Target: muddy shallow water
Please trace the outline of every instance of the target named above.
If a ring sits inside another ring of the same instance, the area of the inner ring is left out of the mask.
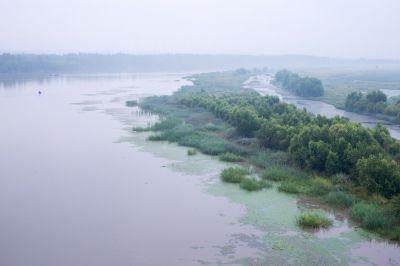
[[[32,81],[17,83],[12,86],[0,86],[0,163],[0,210],[2,214],[0,221],[0,265],[218,265],[222,264],[237,265],[400,265],[400,248],[393,244],[382,241],[349,223],[343,216],[328,209],[324,209],[334,220],[334,228],[324,231],[302,231],[295,224],[296,216],[305,208],[320,208],[296,197],[278,192],[275,188],[252,193],[241,190],[236,185],[224,184],[219,181],[218,174],[227,164],[205,155],[187,156],[187,149],[172,144],[146,141],[148,133],[131,132],[132,126],[144,126],[155,122],[158,117],[142,112],[136,107],[125,107],[125,101],[156,94],[169,94],[188,81],[182,80],[183,74],[116,74],[102,75],[59,76],[40,82]],[[44,92],[39,97],[37,90]]]

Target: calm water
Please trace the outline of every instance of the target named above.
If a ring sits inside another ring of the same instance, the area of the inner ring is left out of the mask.
[[[319,207],[271,189],[250,194],[233,185],[222,184],[217,175],[227,165],[209,156],[199,155],[188,157],[185,148],[166,143],[146,142],[147,133],[136,133],[131,131],[132,126],[142,126],[153,123],[158,117],[125,106],[125,101],[155,94],[169,94],[187,82],[178,74],[123,74],[118,75],[96,75],[60,76],[34,81],[4,84],[0,86],[0,209],[2,216],[0,220],[0,265],[200,265],[204,264],[263,265],[366,265],[400,265],[400,250],[396,245],[380,241],[351,225],[344,216],[329,209],[323,210],[335,220],[332,230],[316,232],[300,231],[295,224],[296,217],[303,209]],[[37,90],[44,92],[39,97]]]

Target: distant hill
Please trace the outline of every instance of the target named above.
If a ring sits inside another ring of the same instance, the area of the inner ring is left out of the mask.
[[[47,54],[2,54],[0,57],[0,74],[17,73],[46,73],[54,74],[58,73],[89,72],[160,72],[183,71],[197,71],[220,70],[242,68],[262,68],[267,67],[276,69],[286,67],[297,68],[351,66],[364,67],[393,67],[400,68],[400,61],[359,59],[355,60],[336,59],[332,58],[302,55],[261,56],[241,55],[207,55],[185,54],[134,55],[126,54],[67,54],[63,55]]]

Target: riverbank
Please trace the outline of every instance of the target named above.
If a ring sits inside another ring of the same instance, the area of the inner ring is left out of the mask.
[[[239,95],[247,90],[242,87],[243,82],[249,78],[250,73],[223,72],[195,76],[193,87],[185,87],[171,96],[147,98],[140,103],[141,108],[164,115],[168,114],[168,118],[146,130],[152,130],[159,133],[149,137],[149,140],[158,141],[164,140],[195,148],[206,154],[219,155],[229,152],[246,158],[244,165],[256,165],[259,170],[251,174],[268,179],[277,180],[277,172],[280,176],[279,185],[281,191],[306,194],[317,198],[322,202],[327,202],[343,209],[349,209],[351,214],[360,209],[374,220],[365,220],[364,214],[359,215],[353,214],[352,217],[364,227],[379,233],[384,236],[394,239],[399,239],[398,221],[391,212],[392,201],[385,200],[382,196],[370,196],[366,190],[357,188],[355,179],[350,175],[328,175],[324,172],[312,170],[300,170],[293,161],[293,157],[286,152],[280,150],[280,145],[288,145],[283,142],[277,145],[274,150],[263,148],[259,145],[260,138],[256,139],[248,129],[256,129],[256,119],[252,114],[251,110],[238,113],[233,117],[243,117],[243,120],[225,122],[223,109],[217,109],[224,106],[224,102],[213,104],[213,99],[217,99],[232,96],[230,101],[234,103],[241,100],[231,95]],[[191,93],[205,98],[194,101],[187,99]],[[215,109],[210,110],[203,105],[195,102],[198,100],[206,102]],[[385,212],[377,210],[381,208],[385,208]],[[145,130],[137,128],[136,130]]]

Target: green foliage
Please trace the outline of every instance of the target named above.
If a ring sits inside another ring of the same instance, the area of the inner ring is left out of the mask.
[[[279,185],[278,190],[284,192],[288,193],[295,194],[303,192],[303,188],[297,183],[292,181],[284,181]]]
[[[389,237],[390,240],[395,241],[400,241],[400,226],[398,226],[390,230]]]
[[[127,107],[134,107],[138,105],[138,102],[135,100],[127,100],[129,101],[125,101],[127,102],[125,103]]]
[[[274,181],[282,181],[291,179],[295,177],[295,172],[287,167],[279,166],[275,166],[267,169],[262,173],[263,178]]]
[[[400,121],[400,102],[392,100],[388,101],[387,97],[383,92],[379,91],[373,91],[365,95],[359,92],[353,92],[348,95],[346,99],[345,106],[346,109],[352,111],[362,113],[381,114],[391,116],[393,121]]]
[[[212,73],[195,75],[194,86],[185,86],[171,96],[163,97],[153,97],[140,102],[141,107],[166,113],[176,119],[168,118],[153,126],[155,130],[161,130],[160,134],[150,137],[150,139],[173,141],[185,146],[193,147],[206,154],[219,155],[229,152],[243,155],[252,154],[248,160],[258,166],[269,169],[271,166],[296,164],[301,168],[320,172],[327,176],[342,173],[350,180],[338,185],[347,188],[354,184],[366,186],[373,193],[379,193],[389,198],[399,194],[399,180],[397,172],[400,166],[389,158],[400,158],[400,142],[391,138],[389,132],[379,125],[371,130],[341,117],[328,118],[320,116],[314,116],[289,104],[281,103],[277,97],[261,96],[257,92],[241,89],[241,82],[248,73],[240,70],[236,72]],[[330,189],[322,184],[307,183],[303,182],[300,186],[302,191],[312,195],[323,195],[329,193]],[[368,161],[371,156],[379,156],[385,159],[370,161],[385,175],[379,178],[378,171],[368,171]],[[369,101],[381,103],[382,95],[377,93],[369,95]],[[282,176],[268,177],[272,179],[288,179]],[[351,98],[358,99],[360,95],[354,94]],[[228,124],[236,130],[227,130]],[[282,183],[282,188],[288,185]]]
[[[290,160],[289,156],[286,152],[280,151],[274,151],[266,149],[264,150],[258,151],[249,158],[251,162],[259,167],[264,168],[272,167],[275,166],[288,165]]]
[[[357,173],[359,180],[360,184],[366,187],[370,193],[379,193],[384,196],[388,198],[398,194],[400,191],[400,168],[397,163],[391,160],[387,159],[380,155],[372,155],[369,157],[360,159],[357,163]]]
[[[397,195],[390,200],[389,205],[389,210],[393,215],[399,219],[400,219],[400,195]]]
[[[243,157],[239,155],[232,153],[228,152],[228,153],[221,154],[219,157],[219,158],[221,161],[234,162],[239,162],[243,161]]]
[[[254,178],[243,178],[240,183],[240,187],[248,191],[253,191],[260,190],[264,188],[268,188],[272,186],[271,184],[263,180],[258,180]]]
[[[194,149],[188,149],[187,154],[188,156],[192,156],[197,154],[197,151]]]
[[[229,183],[240,183],[245,177],[245,176],[249,174],[248,170],[243,168],[237,167],[230,167],[223,170],[220,175],[222,181]]]
[[[281,84],[284,89],[291,91],[297,95],[305,97],[313,97],[320,96],[324,95],[324,89],[321,81],[315,78],[307,77],[301,77],[297,74],[294,73],[287,70],[281,70],[275,74],[275,80]]]
[[[307,213],[302,213],[297,219],[297,224],[302,227],[305,228],[326,228],[330,227],[333,223],[331,219],[320,213],[314,212],[305,212]]]
[[[170,130],[176,127],[182,123],[182,121],[174,117],[168,117],[154,124],[151,128],[152,131],[161,131]]]
[[[370,230],[374,230],[386,227],[390,224],[390,220],[383,212],[379,207],[373,204],[368,203],[364,202],[359,202],[352,207],[350,211],[350,215],[355,221],[360,222],[361,226],[365,228]]]
[[[178,141],[179,144],[183,146],[193,147],[196,148],[205,154],[212,155],[217,155],[225,153],[231,151],[227,141],[220,137],[213,137],[203,134],[196,132],[191,132],[193,133],[181,137]]]
[[[352,195],[346,192],[342,191],[331,191],[324,197],[324,201],[333,206],[341,208],[348,208],[355,204],[356,200],[356,198]]]
[[[314,178],[310,180],[306,191],[308,195],[315,196],[321,196],[326,194],[329,193],[332,187],[332,185],[330,181],[326,179],[319,177],[314,177]]]

